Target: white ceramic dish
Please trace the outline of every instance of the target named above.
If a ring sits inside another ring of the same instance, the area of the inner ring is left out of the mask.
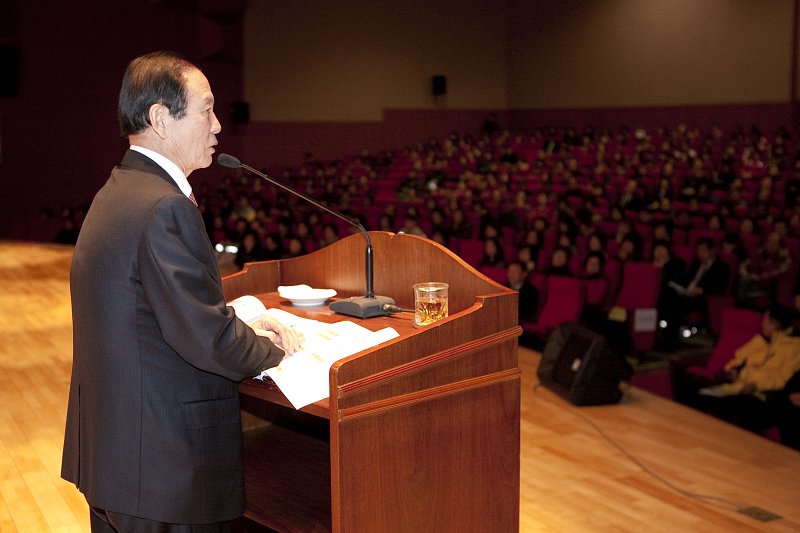
[[[330,298],[337,294],[335,290],[331,289],[316,289],[306,285],[296,285],[292,286],[281,286],[277,288],[280,296],[289,300],[294,306],[303,307],[309,307],[322,305]]]

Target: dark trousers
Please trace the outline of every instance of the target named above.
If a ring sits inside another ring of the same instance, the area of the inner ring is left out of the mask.
[[[776,407],[777,421],[781,442],[786,445],[800,451],[800,407],[793,405],[785,395],[777,403]]]
[[[226,522],[211,524],[171,524],[103,510],[90,506],[90,521],[92,533],[230,533],[230,522]]]
[[[712,399],[710,411],[712,415],[755,433],[762,434],[775,423],[773,413],[767,402],[751,395],[741,394]]]

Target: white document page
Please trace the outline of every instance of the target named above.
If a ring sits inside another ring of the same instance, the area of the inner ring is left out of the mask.
[[[265,370],[261,377],[265,375],[272,379],[296,409],[329,397],[329,371],[332,364],[338,360],[400,336],[394,328],[387,328],[374,332],[351,321],[343,321],[331,324],[299,317],[280,309],[266,309],[257,298],[249,296],[240,298],[230,303],[244,322],[250,323],[262,316],[268,315],[291,327],[298,329],[306,337],[299,351],[285,357],[278,366]]]

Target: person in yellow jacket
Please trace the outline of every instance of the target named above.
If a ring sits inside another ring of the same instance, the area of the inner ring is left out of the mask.
[[[731,385],[736,388],[736,392],[744,394],[753,394],[763,398],[766,391],[782,390],[789,379],[800,369],[800,337],[791,336],[790,317],[785,309],[774,308],[764,313],[762,324],[762,333],[754,337],[734,353],[734,357],[723,367],[732,379]]]
[[[800,337],[791,336],[791,311],[781,306],[773,306],[764,314],[761,333],[755,336],[735,352],[734,356],[724,367],[729,382],[700,392],[718,397],[711,409],[712,414],[755,432],[761,432],[770,426],[773,422],[768,404],[771,395],[782,390],[791,377],[800,370]]]

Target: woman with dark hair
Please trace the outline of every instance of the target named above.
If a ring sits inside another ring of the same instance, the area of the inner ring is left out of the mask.
[[[533,247],[526,245],[524,245],[517,249],[517,253],[516,260],[522,264],[525,271],[529,273],[535,270],[536,266],[537,254],[538,252],[535,253]]]
[[[484,254],[479,263],[479,267],[490,266],[505,266],[505,261],[503,255],[503,250],[498,239],[494,238],[486,238],[484,241]]]
[[[321,246],[323,247],[331,244],[339,239],[339,235],[338,228],[334,223],[329,222],[324,225],[323,229]]]
[[[573,273],[570,269],[569,264],[571,257],[571,253],[569,249],[564,247],[557,247],[553,252],[548,265],[544,269],[544,273],[547,275],[555,275],[559,276],[572,277]]]
[[[590,280],[603,278],[605,276],[604,271],[606,259],[605,255],[599,252],[588,252],[581,263],[581,270],[578,276],[582,279]]]
[[[266,256],[258,236],[254,231],[247,231],[244,236],[235,256],[234,263],[241,269],[245,263],[255,262],[264,260]]]
[[[584,319],[591,317],[594,321],[603,316],[609,302],[609,293],[611,285],[610,281],[605,272],[605,268],[606,258],[604,254],[599,252],[589,252],[583,259],[578,277],[584,280],[586,288],[585,299]]]
[[[277,233],[269,233],[264,237],[263,242],[264,260],[271,260],[282,259],[284,255],[283,241]]]
[[[590,253],[598,253],[604,256],[604,260],[607,256],[607,250],[606,252],[607,241],[606,237],[600,232],[595,232],[588,236],[587,241],[587,251]]]

